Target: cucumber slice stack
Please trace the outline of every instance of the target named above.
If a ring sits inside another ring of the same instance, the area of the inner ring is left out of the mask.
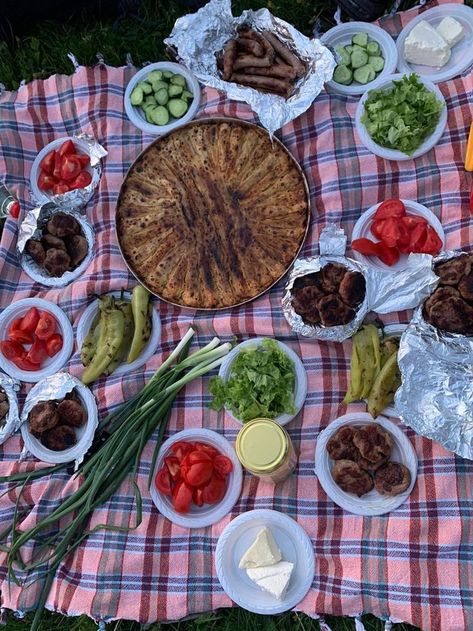
[[[350,85],[354,82],[364,85],[374,80],[379,73],[383,70],[385,62],[379,44],[375,41],[370,39],[366,33],[358,33],[352,36],[351,44],[343,46],[339,45],[335,49],[340,61],[334,71],[333,80],[342,85]]]

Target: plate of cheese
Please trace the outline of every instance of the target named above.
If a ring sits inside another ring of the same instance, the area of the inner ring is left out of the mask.
[[[225,592],[237,605],[255,613],[264,614],[278,614],[293,608],[304,598],[311,586],[314,576],[314,551],[310,538],[300,525],[290,517],[277,511],[265,509],[250,511],[242,514],[229,523],[222,533],[218,541],[215,554],[217,576]]]
[[[407,25],[401,32],[396,42],[398,53],[398,71],[403,73],[414,72],[436,83],[448,80],[461,74],[473,64],[473,9],[462,4],[449,3],[438,6],[421,13],[411,21]]]

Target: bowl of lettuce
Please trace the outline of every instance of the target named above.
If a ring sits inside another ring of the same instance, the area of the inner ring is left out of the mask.
[[[213,397],[209,408],[217,410],[225,409],[231,418],[241,423],[257,418],[270,418],[282,425],[289,423],[298,413],[303,406],[307,393],[307,376],[302,361],[296,353],[282,342],[269,338],[260,337],[245,341],[235,347],[226,357],[220,368],[218,376],[210,379],[209,390]]]
[[[443,96],[438,87],[428,80],[414,73],[409,75],[396,74],[388,77],[374,89],[368,91],[361,97],[356,112],[356,128],[363,145],[374,154],[386,159],[399,161],[416,158],[426,153],[437,144],[444,132],[447,120],[447,107]]]

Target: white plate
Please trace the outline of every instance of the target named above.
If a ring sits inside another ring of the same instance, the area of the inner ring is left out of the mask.
[[[113,373],[114,376],[122,375],[130,372],[142,366],[153,356],[160,341],[161,333],[161,321],[158,313],[153,304],[152,315],[152,328],[150,337],[142,352],[138,358],[129,364],[125,362],[120,365]],[[76,337],[78,352],[80,352],[83,342],[91,327],[99,308],[98,304],[98,300],[94,300],[85,310],[78,321]],[[110,292],[106,295],[114,295],[117,299],[121,297],[121,291]],[[131,292],[124,292],[126,299],[131,299]]]
[[[369,91],[365,92],[362,96],[358,104],[355,115],[355,119],[356,129],[362,143],[366,148],[374,154],[384,159],[391,160],[401,161],[414,159],[428,152],[437,144],[444,132],[447,121],[447,108],[445,100],[438,87],[424,77],[420,77],[420,81],[424,84],[427,89],[435,93],[436,97],[443,105],[439,120],[435,129],[431,135],[426,139],[414,153],[410,156],[398,150],[386,148],[373,141],[361,119],[364,113],[364,104],[369,95]],[[382,89],[387,88],[391,85],[393,80],[400,80],[404,74],[396,74],[384,78],[384,80],[377,85],[376,89]]]
[[[305,401],[307,394],[307,375],[303,364],[299,356],[290,348],[285,344],[275,339],[280,349],[293,361],[295,376],[296,385],[295,383],[294,403],[296,411],[295,414],[283,414],[274,418],[274,421],[281,425],[285,425],[295,418],[301,409]],[[219,375],[226,383],[229,379],[231,370],[231,365],[242,349],[255,348],[261,344],[264,339],[274,339],[272,338],[257,337],[245,341],[237,345],[225,358],[219,369]],[[235,417],[229,409],[225,407],[226,412],[232,419],[241,424],[243,422]]]
[[[313,582],[315,567],[313,546],[309,537],[302,527],[289,516],[274,510],[262,509],[243,513],[230,522],[223,531],[217,543],[215,558],[217,576],[226,594],[239,606],[257,614],[275,615],[293,608],[305,597]],[[283,560],[294,564],[293,571],[285,597],[280,601],[258,587],[248,576],[245,569],[239,569],[239,562],[244,553],[254,541],[258,533],[264,527],[268,527],[282,553]]]
[[[333,80],[329,81],[326,85],[333,91],[341,94],[350,95],[358,95],[362,94],[367,90],[375,86],[387,76],[395,72],[396,67],[398,60],[398,55],[395,43],[391,36],[383,29],[375,25],[362,22],[349,22],[334,27],[321,36],[321,42],[334,49],[338,46],[351,44],[352,36],[358,33],[367,33],[370,39],[378,43],[382,51],[382,55],[385,61],[385,65],[383,69],[374,80],[364,85],[354,82],[348,86],[340,84]]]
[[[223,436],[212,430],[201,428],[194,428],[181,431],[174,435],[163,443],[159,452],[150,489],[152,500],[160,512],[172,522],[186,528],[199,528],[215,524],[230,512],[240,496],[242,484],[242,469],[239,461],[232,446]],[[168,454],[170,447],[178,441],[201,442],[215,447],[224,455],[230,458],[233,464],[233,470],[227,478],[227,491],[222,501],[215,505],[204,505],[200,508],[192,503],[189,513],[184,514],[176,512],[173,508],[171,498],[160,493],[155,485],[155,476],[164,463],[164,459]]]
[[[322,487],[327,494],[337,505],[351,513],[366,516],[375,516],[391,512],[403,504],[410,494],[415,484],[417,473],[417,456],[410,441],[399,427],[384,417],[380,416],[375,420],[367,413],[352,413],[340,417],[334,421],[318,435],[315,452],[315,473]],[[409,469],[411,476],[411,483],[406,491],[396,496],[381,495],[374,489],[361,497],[343,491],[334,481],[331,472],[334,462],[329,456],[326,448],[328,441],[341,426],[348,425],[361,426],[370,423],[377,423],[390,432],[393,438],[393,447],[390,460],[403,464]]]
[[[161,135],[169,132],[193,119],[197,113],[200,103],[201,94],[199,82],[193,74],[186,68],[179,64],[171,62],[157,62],[146,66],[135,74],[126,87],[124,101],[126,113],[131,122],[145,133],[156,135]],[[130,97],[132,91],[139,82],[145,80],[146,76],[153,70],[171,71],[171,72],[182,75],[186,80],[188,89],[193,95],[193,100],[185,115],[163,126],[148,123],[141,108],[131,104]]]
[[[26,447],[35,457],[44,462],[54,464],[68,462],[81,458],[88,450],[92,443],[96,428],[98,424],[98,411],[96,402],[94,397],[90,390],[77,379],[69,375],[66,376],[75,382],[75,389],[78,395],[86,409],[87,415],[87,420],[86,424],[78,428],[74,428],[77,440],[76,444],[69,448],[62,451],[58,451],[50,450],[41,443],[39,439],[32,435],[29,429],[27,420],[30,411],[36,403],[32,403],[32,398],[36,396],[37,389],[43,389],[43,383],[38,383],[33,387],[26,398],[21,417],[22,422],[21,429],[21,433]],[[50,399],[54,401],[54,396]]]
[[[399,72],[406,73],[415,72],[435,83],[446,81],[463,73],[473,62],[473,9],[462,4],[451,3],[438,6],[421,13],[406,25],[399,35],[396,44],[398,52],[398,62],[397,67]],[[404,46],[405,40],[415,25],[424,20],[435,28],[439,25],[442,19],[447,16],[454,18],[464,27],[464,38],[451,49],[451,56],[448,62],[441,69],[407,62],[404,56]]]
[[[72,354],[74,336],[72,327],[67,316],[56,304],[40,298],[29,298],[13,302],[0,314],[0,340],[6,340],[8,329],[14,320],[25,315],[31,307],[35,307],[40,311],[47,311],[54,316],[58,324],[58,332],[63,336],[63,348],[52,358],[47,357],[44,361],[40,370],[32,372],[19,369],[14,363],[7,360],[0,351],[0,367],[10,376],[21,381],[29,383],[35,383],[46,377],[58,372],[66,363]],[[30,347],[26,344],[25,349]]]
[[[444,248],[445,244],[445,234],[442,226],[435,214],[426,207],[416,202],[402,199],[407,213],[425,218],[430,225],[434,228],[441,240]],[[386,265],[377,256],[366,256],[354,250],[352,251],[353,257],[360,262],[373,268],[383,271],[398,272],[407,268],[409,255],[401,254],[398,262],[391,266]],[[352,234],[351,241],[361,238],[367,238],[375,242],[380,242],[370,231],[373,217],[381,202],[372,206],[361,215],[355,224]]]

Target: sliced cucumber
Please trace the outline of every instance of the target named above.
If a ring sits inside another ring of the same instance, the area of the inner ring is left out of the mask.
[[[190,98],[191,100],[194,98],[192,93],[190,91],[186,90],[184,90],[181,96],[181,98],[186,100],[187,102]]]
[[[163,76],[163,72],[159,70],[153,70],[148,74],[147,79],[148,83],[153,83],[154,81],[161,80]]]
[[[131,93],[130,98],[131,105],[138,106],[143,102],[143,90],[139,86],[135,87]]]
[[[337,46],[335,49],[336,53],[339,55],[340,59],[340,64],[343,65],[348,66],[350,63],[350,55],[343,46]]]
[[[170,71],[163,71],[163,77],[167,79],[171,79],[174,75],[174,73]]]
[[[356,69],[355,69],[353,74],[354,80],[363,85],[368,83],[373,80],[376,76],[374,69],[369,65],[365,65]]]
[[[347,45],[344,47],[346,51],[350,56],[353,51],[353,46],[351,45]]]
[[[336,67],[333,76],[333,80],[338,83],[344,85],[350,85],[353,79],[353,74],[350,68],[347,65],[341,64]]]
[[[160,105],[165,105],[168,103],[169,97],[168,90],[164,88],[162,88],[156,92],[156,102]]]
[[[383,58],[379,56],[369,56],[368,63],[377,73],[382,71],[384,67],[385,63]]]
[[[144,81],[140,81],[137,85],[138,88],[139,86],[142,90],[144,95],[146,95],[151,94],[153,90],[151,84],[148,84],[150,83]]]
[[[178,85],[184,88],[187,87],[186,81],[184,77],[183,76],[178,74],[175,74],[171,77],[170,82],[175,85]]]
[[[374,41],[370,41],[367,46],[366,49],[369,55],[379,55],[380,53],[380,48],[378,43]]]
[[[145,105],[150,104],[156,105],[156,99],[154,95],[149,95],[145,97],[144,102]]]
[[[360,49],[353,51],[351,55],[351,65],[354,70],[366,65],[368,61],[368,54],[364,51]]]
[[[182,117],[186,113],[188,109],[188,103],[182,99],[174,98],[169,100],[168,107],[169,111],[173,117],[178,118]]]
[[[169,97],[173,97],[180,96],[183,92],[183,87],[179,85],[177,85],[171,84],[168,89]]]
[[[168,83],[162,80],[154,80],[152,84],[152,88],[155,93],[164,88],[164,89],[168,90],[169,85]]]
[[[165,107],[160,105],[153,110],[151,114],[152,122],[157,125],[166,125],[169,121],[169,110]]]
[[[365,33],[357,33],[359,34],[355,34],[352,38],[352,43],[353,45],[357,45],[362,47],[366,47],[368,43],[368,35]]]
[[[145,117],[148,123],[153,124],[154,124],[154,120],[152,115],[156,108],[149,108],[145,110]]]

